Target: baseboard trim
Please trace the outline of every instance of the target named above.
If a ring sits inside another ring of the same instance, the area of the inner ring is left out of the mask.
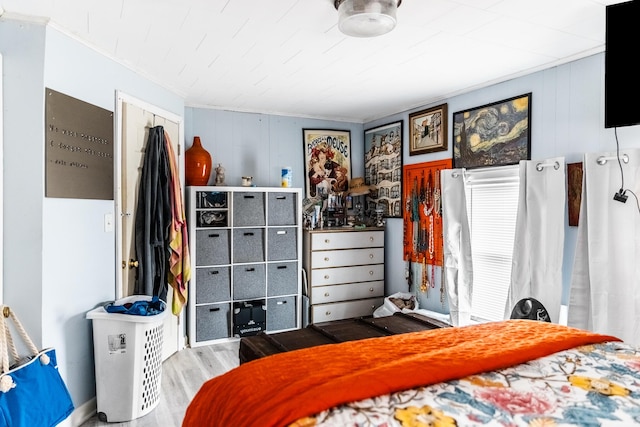
[[[94,397],[82,405],[76,408],[69,417],[59,424],[59,427],[76,427],[80,426],[96,414],[97,408],[97,404],[96,397]]]

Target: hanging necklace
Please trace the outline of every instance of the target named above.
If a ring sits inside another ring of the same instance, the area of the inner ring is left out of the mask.
[[[436,171],[434,194],[433,199],[434,197],[434,207],[435,215],[439,217],[441,216],[441,199],[440,176],[440,172],[441,171],[437,170]]]
[[[423,256],[422,263],[422,279],[421,286],[420,288],[423,293],[428,291],[429,286],[427,268],[426,262],[426,258],[427,257]],[[428,293],[427,292],[427,297],[428,297]]]

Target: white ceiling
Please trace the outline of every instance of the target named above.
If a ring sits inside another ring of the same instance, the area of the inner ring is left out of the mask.
[[[4,9],[3,17],[46,22],[180,95],[188,106],[365,122],[406,110],[435,103],[464,92],[603,51],[605,39],[605,6],[622,1],[610,0],[404,0],[398,10],[398,24],[392,32],[376,38],[350,38],[339,32],[333,0],[0,0],[0,14]]]

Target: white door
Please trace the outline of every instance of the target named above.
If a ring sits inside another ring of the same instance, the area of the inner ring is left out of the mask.
[[[139,184],[144,160],[144,151],[148,138],[150,128],[162,125],[172,141],[180,171],[181,178],[183,176],[181,150],[178,146],[183,139],[184,127],[182,118],[125,95],[119,93],[118,102],[117,135],[121,136],[120,143],[116,145],[119,150],[116,164],[120,167],[120,171],[116,171],[116,211],[119,215],[116,221],[118,229],[116,247],[119,273],[117,287],[117,298],[132,295],[134,290],[137,262],[135,254],[135,216]],[[171,314],[167,315],[164,326],[163,360],[184,347],[184,311],[178,316]],[[168,289],[167,308],[171,313],[172,290]]]

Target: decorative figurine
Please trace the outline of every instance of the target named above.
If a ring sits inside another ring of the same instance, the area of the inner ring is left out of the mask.
[[[221,164],[217,164],[219,165],[215,168],[216,175],[215,180],[215,185],[218,186],[222,186],[226,184],[224,182],[225,178],[225,169]]]

